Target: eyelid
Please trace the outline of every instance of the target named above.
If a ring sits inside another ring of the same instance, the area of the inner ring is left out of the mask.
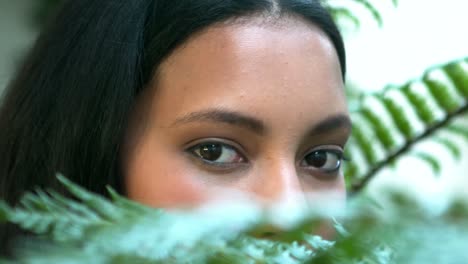
[[[193,140],[189,142],[185,145],[185,150],[187,151],[194,148],[195,147],[203,144],[212,143],[216,143],[225,145],[239,152],[243,157],[247,159],[247,156],[245,151],[242,145],[238,143],[233,140],[227,138],[217,137],[209,137],[207,138],[200,138]]]
[[[325,150],[334,152],[340,154],[340,155],[345,161],[344,156],[344,151],[342,146],[336,145],[320,145],[312,148],[307,149],[302,155],[300,160],[302,160],[306,156],[311,153],[315,151]]]
[[[344,151],[341,146],[335,145],[321,145],[310,149],[303,154],[298,162],[299,166],[303,162],[307,155],[308,155],[316,151],[325,151],[332,152],[337,155],[341,163],[340,164],[336,170],[327,171],[322,169],[309,166],[300,166],[304,169],[308,171],[316,177],[326,180],[331,180],[330,175],[334,175],[338,176],[338,175],[343,163],[344,162],[348,160],[345,156]]]
[[[230,171],[234,169],[239,169],[244,168],[249,164],[249,160],[245,154],[241,145],[231,140],[222,138],[201,138],[188,142],[189,146],[185,148],[184,152],[188,154],[194,160],[198,163],[202,165],[209,170],[213,170],[219,173],[223,172],[225,173]],[[228,163],[208,161],[196,156],[197,155],[193,153],[196,148],[209,143],[213,143],[220,144],[234,151],[243,158],[243,162]]]

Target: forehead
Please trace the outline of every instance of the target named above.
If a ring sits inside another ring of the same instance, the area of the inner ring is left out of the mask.
[[[340,65],[332,43],[322,31],[315,26],[297,18],[290,17],[271,22],[264,19],[217,25],[195,35],[173,53],[160,67],[156,85],[155,107],[158,109],[156,114],[166,118],[208,108],[226,108],[230,110],[259,114],[258,118],[268,121],[278,120],[288,109],[291,115],[308,115],[311,122],[327,115],[346,111]]]

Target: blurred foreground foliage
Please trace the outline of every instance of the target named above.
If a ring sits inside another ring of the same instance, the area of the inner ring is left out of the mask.
[[[468,243],[468,204],[460,200],[455,200],[443,212],[435,213],[427,210],[406,194],[390,191],[386,193],[389,203],[385,210],[363,198],[353,200],[346,214],[335,215],[317,211],[304,214],[275,235],[274,239],[262,239],[255,236],[273,224],[260,209],[249,206],[227,207],[189,212],[168,212],[143,206],[120,196],[111,190],[111,201],[89,192],[59,176],[59,179],[74,197],[67,198],[53,191],[46,192],[39,190],[24,195],[19,206],[14,209],[3,203],[0,207],[0,220],[15,223],[37,235],[37,237],[17,240],[16,258],[2,262],[4,263],[110,263],[327,263],[464,263],[468,258],[468,252],[464,248]],[[309,233],[316,231],[324,221],[335,221],[336,239],[329,241]]]

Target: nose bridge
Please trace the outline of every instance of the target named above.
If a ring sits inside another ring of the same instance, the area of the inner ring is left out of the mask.
[[[299,195],[302,195],[302,189],[300,180],[298,176],[294,160],[276,156],[270,156],[262,163],[259,173],[262,175],[261,180],[258,185],[255,192],[264,203],[274,203],[280,201],[290,200]]]

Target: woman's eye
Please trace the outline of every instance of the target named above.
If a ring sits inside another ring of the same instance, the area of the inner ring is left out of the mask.
[[[324,171],[329,173],[337,171],[340,167],[343,159],[343,155],[341,151],[335,150],[318,150],[311,152],[305,156],[303,162],[302,166],[313,167]]]
[[[244,158],[235,148],[223,143],[201,143],[189,149],[189,152],[196,157],[202,160],[211,164],[226,165],[236,163],[241,163],[246,162]]]

